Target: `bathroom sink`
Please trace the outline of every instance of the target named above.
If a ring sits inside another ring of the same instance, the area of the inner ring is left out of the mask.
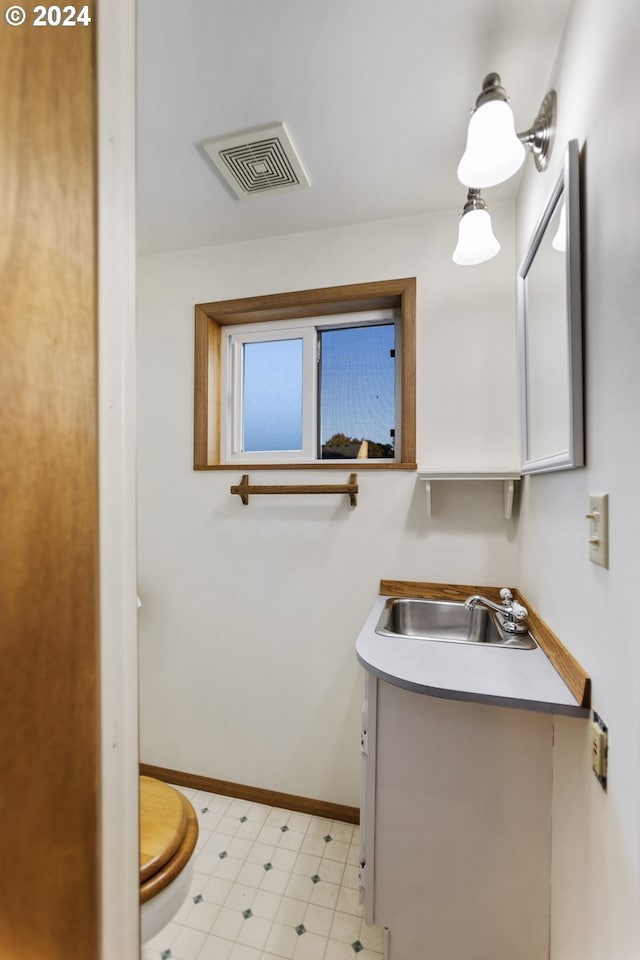
[[[472,644],[482,644],[513,649],[534,649],[536,645],[530,633],[513,635],[499,628],[493,613],[487,609],[477,606],[472,610],[467,609],[463,602],[432,600],[412,598],[389,598],[385,603],[382,614],[375,629],[376,634],[390,638],[402,638]]]

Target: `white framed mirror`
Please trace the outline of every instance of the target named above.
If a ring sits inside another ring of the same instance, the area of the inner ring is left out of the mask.
[[[518,331],[521,409],[521,473],[537,473],[576,468],[584,465],[580,208],[579,157],[578,141],[572,139],[567,146],[563,168],[532,235],[518,274]]]

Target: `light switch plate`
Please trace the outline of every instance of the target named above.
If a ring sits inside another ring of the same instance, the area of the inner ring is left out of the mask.
[[[609,564],[609,546],[608,541],[609,537],[608,524],[608,494],[592,494],[589,498],[589,512],[586,517],[590,520],[589,537],[589,559],[593,562],[607,568]]]

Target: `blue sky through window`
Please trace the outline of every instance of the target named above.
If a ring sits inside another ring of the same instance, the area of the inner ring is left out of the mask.
[[[243,447],[244,451],[300,450],[302,445],[302,339],[285,339],[244,344],[243,413]]]

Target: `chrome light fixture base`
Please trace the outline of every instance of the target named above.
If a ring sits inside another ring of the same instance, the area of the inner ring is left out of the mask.
[[[501,79],[499,73],[491,72],[483,79],[482,90],[476,100],[474,111],[484,104],[494,100],[500,100],[507,101],[508,97],[506,91],[501,84]]]
[[[473,210],[485,210],[487,205],[481,195],[481,189],[469,187],[467,195],[467,199],[464,205],[462,217],[463,215]]]
[[[540,173],[547,168],[552,149],[555,134],[557,107],[557,96],[555,90],[550,90],[543,99],[536,117],[529,130],[518,134],[518,138],[532,153],[536,168]]]

